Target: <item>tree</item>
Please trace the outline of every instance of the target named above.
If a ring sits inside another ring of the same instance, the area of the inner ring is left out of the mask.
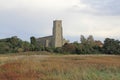
[[[36,45],[37,43],[35,37],[32,36],[30,39],[32,45]]]
[[[41,45],[37,44],[36,38],[33,36],[30,38],[31,44],[30,46],[32,51],[40,51],[40,46]]]
[[[10,51],[10,49],[9,44],[4,42],[0,42],[0,53],[2,54]]]
[[[79,54],[91,54],[99,52],[100,51],[96,51],[99,50],[94,47],[96,46],[95,43],[94,39],[92,35],[88,35],[90,36],[86,39],[82,34],[80,40],[81,40],[81,44],[76,48],[76,52]]]
[[[111,54],[120,54],[120,41],[118,40],[107,38],[106,38],[104,42],[103,49],[104,53]]]
[[[95,42],[93,37],[94,36],[90,35],[89,36],[87,39],[87,43],[91,45],[91,46],[95,46]]]
[[[9,39],[7,42],[8,43],[10,43],[11,52],[17,52],[19,47],[20,49],[22,46],[22,40],[18,38],[15,36],[14,36],[10,38]]]
[[[86,43],[87,41],[87,39],[82,35],[81,34],[80,40],[82,44]]]
[[[63,52],[66,53],[70,53],[75,54],[76,52],[76,46],[75,45],[71,43],[72,44],[68,43],[70,44],[66,43],[62,48]]]
[[[82,35],[81,34],[80,40],[82,44],[90,44],[92,46],[96,45],[95,44],[95,43],[94,39],[92,35],[89,35],[87,39]]]
[[[26,41],[23,41],[22,46],[23,50],[25,51],[29,51],[30,49],[30,43]]]

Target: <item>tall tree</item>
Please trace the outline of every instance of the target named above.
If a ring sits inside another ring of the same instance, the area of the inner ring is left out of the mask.
[[[89,36],[87,39],[87,43],[92,46],[95,46],[95,42],[93,37],[94,36],[90,35]]]
[[[36,45],[37,43],[36,42],[36,38],[32,36],[31,39],[30,37],[31,43],[32,45]]]
[[[120,41],[118,40],[107,38],[106,38],[104,42],[103,49],[105,53],[110,54],[120,54]]]
[[[86,43],[87,39],[82,35],[81,34],[80,40],[82,44]]]
[[[34,51],[40,51],[42,46],[41,46],[38,44],[37,43],[36,38],[32,36],[30,39],[31,41],[31,50]]]

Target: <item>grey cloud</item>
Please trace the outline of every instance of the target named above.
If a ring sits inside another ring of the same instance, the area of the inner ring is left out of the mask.
[[[113,36],[117,34],[118,34],[117,36],[119,37],[119,33],[116,33],[115,31],[120,31],[119,30],[119,22],[120,18],[117,16],[116,17],[118,18],[107,18],[112,16],[104,16],[106,17],[101,16],[92,16],[94,15],[120,15],[120,9],[119,7],[120,1],[110,0],[82,0],[83,5],[82,8],[80,3],[78,7],[77,5],[73,7],[72,6],[74,5],[68,6],[67,8],[62,7],[60,10],[57,6],[55,10],[52,6],[50,9],[45,7],[45,5],[44,4],[43,8],[38,7],[40,8],[33,7],[32,10],[30,6],[30,8],[27,8],[23,6],[22,8],[18,6],[19,7],[5,9],[1,9],[0,12],[0,38],[5,37],[10,37],[15,35],[23,39],[29,40],[30,35],[31,36],[40,37],[53,34],[52,33],[52,25],[53,27],[52,21],[55,19],[62,19],[63,21],[64,34],[66,38],[72,40],[70,41],[78,40],[80,34],[82,34],[86,35],[92,32],[95,32],[91,34],[93,34],[98,37],[104,36],[104,32],[101,31],[100,30],[104,30],[105,32],[109,31],[107,29],[114,29],[114,26],[116,27],[116,30],[114,30],[114,34],[112,31]],[[84,9],[84,4],[89,6],[87,8],[85,7]],[[96,33],[96,30],[99,30],[99,34]],[[78,11],[80,12],[77,12],[73,13],[74,11],[72,10]],[[87,15],[83,13],[87,13],[89,15]],[[116,24],[118,27],[118,28],[115,26]],[[109,24],[107,27],[106,24]],[[28,2],[26,1],[28,4],[29,0],[28,0]],[[110,34],[109,32],[107,33]],[[72,9],[70,8],[72,7]],[[81,10],[80,8],[81,6]],[[95,8],[95,12],[94,10]],[[100,18],[102,17],[102,19]],[[90,15],[91,14],[93,15]],[[101,24],[103,25],[100,25]],[[100,29],[99,28],[100,26]],[[113,28],[110,28],[111,27]],[[91,29],[93,30],[90,30]]]
[[[120,15],[120,0],[81,0],[82,2],[83,3],[90,6],[92,8],[97,10],[99,12],[94,14],[105,15],[111,15],[115,16],[116,15]]]

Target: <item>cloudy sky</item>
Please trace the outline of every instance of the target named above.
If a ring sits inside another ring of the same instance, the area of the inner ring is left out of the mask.
[[[4,38],[13,36],[17,36],[20,38],[24,40],[29,40],[30,36],[40,37],[47,36],[52,34],[53,20],[62,20],[63,22],[64,37],[67,39],[68,39],[71,41],[79,41],[80,35],[83,35],[87,37],[89,35],[93,35],[96,40],[100,39],[101,40],[103,41],[106,37],[118,39],[120,40],[120,0],[0,0],[0,38]]]

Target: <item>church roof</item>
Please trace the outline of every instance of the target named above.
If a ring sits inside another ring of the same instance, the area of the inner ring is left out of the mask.
[[[38,38],[38,39],[47,38],[53,37],[52,34],[51,36],[47,36]]]

